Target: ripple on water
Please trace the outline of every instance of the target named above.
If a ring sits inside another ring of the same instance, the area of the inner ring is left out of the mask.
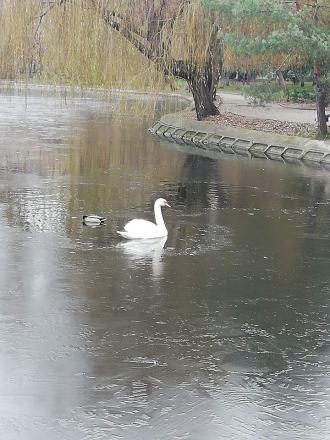
[[[186,255],[193,256],[202,255],[211,252],[218,251],[226,247],[229,247],[231,243],[230,233],[230,229],[221,225],[204,225],[202,226],[192,226],[187,234],[182,231],[178,230],[175,238],[170,239],[168,246],[165,250],[165,255],[172,256],[181,256]]]
[[[222,368],[230,373],[251,374],[264,374],[285,371],[287,368],[287,361],[283,358],[281,354],[269,352],[238,352],[231,353],[224,356],[222,364]]]

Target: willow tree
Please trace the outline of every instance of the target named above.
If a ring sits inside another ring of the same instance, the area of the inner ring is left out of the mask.
[[[171,75],[186,80],[192,93],[194,99],[197,118],[202,119],[207,116],[219,113],[212,96],[215,80],[221,69],[221,48],[218,36],[218,14],[214,11],[206,10],[199,0],[147,0],[143,2],[139,0],[111,0],[103,6],[103,12],[106,22],[132,44],[137,50],[154,63],[157,69],[165,75]],[[101,3],[96,0],[93,3]]]
[[[221,46],[218,37],[218,12],[204,8],[200,0],[15,0],[7,0],[4,10],[0,12],[0,21],[5,27],[4,37],[0,43],[0,53],[1,59],[11,60],[9,77],[13,78],[25,74],[56,82],[112,88],[120,83],[122,88],[135,86],[139,77],[141,88],[156,88],[169,78],[181,78],[187,82],[192,93],[198,120],[213,114],[218,114],[218,109],[213,102],[212,95],[215,83],[221,69]],[[13,38],[14,29],[20,29],[21,35]],[[4,78],[4,69],[0,67],[0,72]]]
[[[301,0],[293,1],[271,0],[204,0],[205,6],[220,11],[223,21],[223,25],[221,31],[224,44],[224,63],[227,68],[231,67],[253,69],[260,71],[271,69],[275,72],[281,72],[281,70],[290,66],[301,66],[314,64],[314,79],[316,87],[317,107],[317,114],[319,133],[322,137],[326,136],[327,130],[325,109],[329,99],[330,79],[329,75],[330,57],[330,12],[328,0]]]

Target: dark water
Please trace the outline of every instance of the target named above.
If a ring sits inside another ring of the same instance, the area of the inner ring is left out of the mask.
[[[145,131],[152,121],[132,114],[122,120],[113,118],[107,105],[88,100],[66,106],[57,99],[10,97],[0,98],[0,260],[1,282],[0,305],[0,440],[83,440],[123,439],[127,440],[186,439],[321,440],[330,438],[330,338],[329,333],[330,171],[256,160],[236,160],[229,157],[219,161],[178,152],[154,138]],[[152,219],[152,200],[164,195],[174,207],[164,213],[169,231],[168,241],[156,241],[150,244],[121,241],[114,232],[129,219],[136,216]],[[108,218],[106,226],[93,228],[82,226],[82,214],[94,212]]]

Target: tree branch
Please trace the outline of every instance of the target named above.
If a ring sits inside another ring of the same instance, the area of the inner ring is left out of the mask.
[[[60,6],[67,0],[59,0],[59,2],[57,3],[55,2],[48,7],[43,13],[39,15],[38,19],[38,23],[34,34],[34,39],[35,41],[43,20],[46,15],[56,6]],[[34,43],[33,47],[35,47],[35,44],[37,43]]]

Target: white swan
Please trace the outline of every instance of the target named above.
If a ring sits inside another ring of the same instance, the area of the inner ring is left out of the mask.
[[[170,207],[170,206],[166,200],[162,198],[156,200],[154,205],[155,223],[145,220],[140,219],[136,219],[132,220],[125,225],[123,231],[117,231],[118,234],[127,239],[144,239],[164,237],[168,235],[168,231],[167,230],[162,216],[161,207],[165,206]]]

